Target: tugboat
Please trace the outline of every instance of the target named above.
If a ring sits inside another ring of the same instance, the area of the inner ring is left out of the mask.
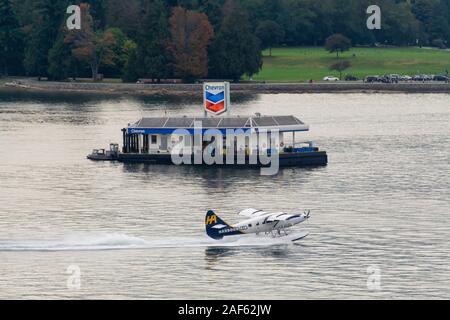
[[[110,146],[110,150],[100,149],[94,149],[91,154],[87,155],[87,159],[95,161],[114,161],[118,160],[119,152],[119,145],[116,143],[111,143]]]

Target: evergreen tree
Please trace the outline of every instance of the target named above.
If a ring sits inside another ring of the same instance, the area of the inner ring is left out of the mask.
[[[137,38],[136,60],[139,67],[134,73],[142,77],[153,79],[158,81],[169,76],[171,72],[170,67],[170,57],[166,48],[169,41],[168,12],[162,0],[143,0],[144,4],[142,14],[142,19],[141,24]]]
[[[26,70],[29,75],[47,76],[48,66],[49,68],[48,57],[49,51],[53,46],[57,39],[60,27],[65,16],[67,6],[67,2],[64,0],[57,1],[51,0],[35,0],[33,3],[33,11],[32,9],[33,21],[28,36],[24,64]]]
[[[22,38],[19,23],[11,5],[10,0],[0,0],[0,74],[8,75],[11,72],[16,73],[21,71],[23,47]]]
[[[259,40],[253,33],[246,13],[236,3],[225,17],[219,32],[210,47],[210,60],[209,69],[211,77],[218,78],[231,79],[237,82],[244,74],[251,76],[260,71],[262,64],[262,57]]]
[[[406,3],[400,3],[396,4],[387,4],[384,6],[383,27],[378,33],[378,41],[382,43],[402,45],[415,45],[417,39],[423,38],[419,31],[420,27],[420,23],[419,22],[412,13],[410,5]]]
[[[61,28],[60,32],[58,36],[57,40],[54,45],[49,51],[48,59],[49,65],[47,72],[50,80],[66,80],[71,75],[73,75],[74,64],[74,60],[72,56],[71,49],[70,45],[65,41],[66,33],[66,28]]]
[[[279,19],[278,17],[279,25],[283,27],[285,35],[284,41],[288,45],[310,45],[314,44],[314,40],[311,39],[315,36],[314,22],[316,19],[316,15],[307,4],[304,0],[299,1],[297,0],[282,0],[281,5]]]
[[[107,1],[105,17],[106,15],[106,25],[109,27],[115,27],[120,29],[129,37],[134,40],[136,39],[138,31],[140,26],[139,22],[140,16],[140,0],[129,0],[125,1],[121,0],[109,0]]]
[[[132,48],[129,53],[128,59],[125,65],[123,74],[122,79],[125,82],[135,82],[139,79],[140,75],[140,66],[138,65],[137,54],[136,48]]]
[[[446,2],[438,0],[418,0],[414,2],[412,9],[418,20],[421,22],[423,31],[426,36],[427,43],[431,43],[433,40],[440,39],[450,39],[450,22],[447,15],[448,10],[448,5]]]
[[[104,29],[106,26],[106,0],[82,0],[82,2],[88,3],[90,6],[90,13],[93,18],[94,22],[94,25],[95,29]]]
[[[272,47],[276,45],[280,44],[284,37],[284,30],[274,21],[270,20],[266,20],[261,22],[257,28],[255,32],[261,42],[262,48],[265,49],[269,48],[269,55],[272,56]]]
[[[224,1],[222,0],[201,0],[200,3],[199,7],[199,11],[205,13],[208,17],[208,19],[215,29],[216,30],[218,30],[222,21],[223,17],[222,8]]]

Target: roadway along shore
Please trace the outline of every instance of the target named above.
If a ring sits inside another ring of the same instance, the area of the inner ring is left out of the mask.
[[[450,84],[446,83],[430,82],[422,83],[413,82],[392,84],[376,83],[348,82],[332,82],[328,83],[241,83],[231,84],[232,93],[254,94],[267,93],[372,93],[378,92],[383,93],[450,93]],[[18,79],[5,82],[0,86],[0,90],[9,90],[52,92],[75,92],[109,94],[130,95],[188,95],[197,96],[202,89],[202,84],[136,84],[108,83],[59,82],[41,81],[26,79]]]

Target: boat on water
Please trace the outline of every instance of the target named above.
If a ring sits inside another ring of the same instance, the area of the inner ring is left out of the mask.
[[[94,161],[113,161],[118,160],[119,150],[119,145],[115,143],[111,143],[110,145],[110,149],[109,150],[103,149],[94,149],[91,154],[88,155],[87,158]]]
[[[217,166],[231,165],[244,167],[255,166],[259,167],[268,165],[266,157],[277,157],[280,167],[297,166],[326,165],[328,161],[327,152],[320,150],[310,141],[301,141],[298,135],[309,130],[309,126],[294,116],[265,116],[257,114],[253,116],[196,117],[161,117],[143,118],[132,124],[122,129],[123,143],[120,152],[117,144],[112,144],[109,151],[98,149],[87,157],[92,160],[98,160],[156,164],[212,165]],[[203,156],[208,153],[214,162]],[[182,158],[182,162],[176,161]]]
[[[230,85],[227,81],[222,83],[204,83],[203,94],[204,117],[158,117],[142,118],[122,129],[123,143],[121,152],[116,144],[112,144],[109,151],[98,149],[87,157],[92,160],[99,160],[159,164],[233,166],[247,167],[251,166],[264,167],[326,165],[328,161],[326,152],[320,150],[311,142],[303,142],[299,140],[298,135],[309,130],[309,126],[294,116],[268,116],[257,113],[252,116],[231,116]]]

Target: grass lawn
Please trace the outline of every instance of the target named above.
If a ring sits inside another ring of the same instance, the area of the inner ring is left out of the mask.
[[[406,48],[353,48],[349,51],[344,53],[341,57],[350,60],[352,64],[351,68],[343,72],[343,76],[350,73],[361,79],[368,75],[401,74],[413,75],[418,74],[444,74],[446,69],[450,70],[450,51],[434,49]],[[269,50],[264,51],[264,63],[262,71],[258,74],[253,76],[253,80],[262,81],[285,82],[305,81],[310,79],[321,80],[327,75],[340,76],[337,71],[329,71],[329,67],[336,59],[335,54],[331,54],[321,47],[303,47],[299,48],[272,48],[272,56],[269,56]]]

